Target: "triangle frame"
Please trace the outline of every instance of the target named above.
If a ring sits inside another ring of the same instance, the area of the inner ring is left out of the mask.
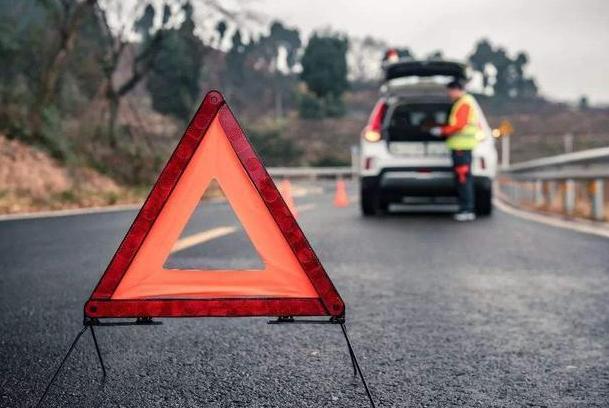
[[[217,91],[210,91],[204,99],[160,175],[108,266],[84,307],[85,319],[110,318],[195,317],[289,316],[321,316],[344,317],[345,309],[344,303],[269,175],[221,94]],[[314,297],[279,297],[257,296],[205,298],[157,298],[117,299],[113,296],[175,189],[212,124],[216,118],[239,161],[276,225],[318,296]]]

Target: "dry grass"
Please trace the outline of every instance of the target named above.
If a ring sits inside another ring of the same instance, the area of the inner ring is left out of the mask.
[[[109,205],[135,202],[142,199],[142,194],[120,186],[112,180],[89,168],[79,167],[68,168],[63,166],[44,152],[15,140],[10,140],[0,134],[0,213],[16,213],[20,212]]]

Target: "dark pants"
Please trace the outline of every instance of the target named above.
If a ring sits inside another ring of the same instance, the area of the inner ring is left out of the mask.
[[[467,150],[452,150],[453,168],[457,190],[459,207],[459,211],[474,212],[474,191],[473,178],[471,174],[472,152]]]

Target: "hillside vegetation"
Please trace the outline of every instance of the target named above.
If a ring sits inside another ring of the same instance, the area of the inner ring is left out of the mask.
[[[355,38],[325,29],[303,39],[298,29],[277,21],[265,22],[245,5],[239,10],[228,10],[217,1],[193,2],[182,0],[120,2],[109,0],[25,0],[17,2],[0,2],[0,128],[3,150],[0,185],[1,212],[133,201],[149,188],[205,93],[212,88],[221,90],[267,165],[312,166],[345,165],[350,162],[350,147],[358,142],[359,134],[378,95],[380,64],[388,45],[379,39]],[[564,132],[574,134],[576,149],[606,143],[607,111],[589,108],[582,98],[581,110],[550,102],[539,95],[535,79],[527,73],[529,57],[523,50],[513,53],[484,39],[473,45],[469,60],[482,87],[478,94],[493,123],[508,117],[517,129],[513,144],[515,161],[560,151]],[[397,47],[402,58],[442,59],[441,50],[422,57],[406,46]]]
[[[26,212],[47,209],[57,209],[111,205],[138,201],[143,196],[132,189],[124,189],[111,179],[85,167],[66,167],[50,156],[44,151],[34,148],[16,140],[10,140],[0,133],[0,213]]]

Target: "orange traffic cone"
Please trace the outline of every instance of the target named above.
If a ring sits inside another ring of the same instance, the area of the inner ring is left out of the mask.
[[[339,207],[341,208],[349,206],[349,199],[347,194],[345,182],[342,178],[338,178],[336,184],[336,191],[335,195],[334,202],[335,207]]]
[[[298,218],[298,212],[292,196],[292,190],[290,181],[286,178],[282,180],[279,190],[282,196],[292,214],[294,218]]]

